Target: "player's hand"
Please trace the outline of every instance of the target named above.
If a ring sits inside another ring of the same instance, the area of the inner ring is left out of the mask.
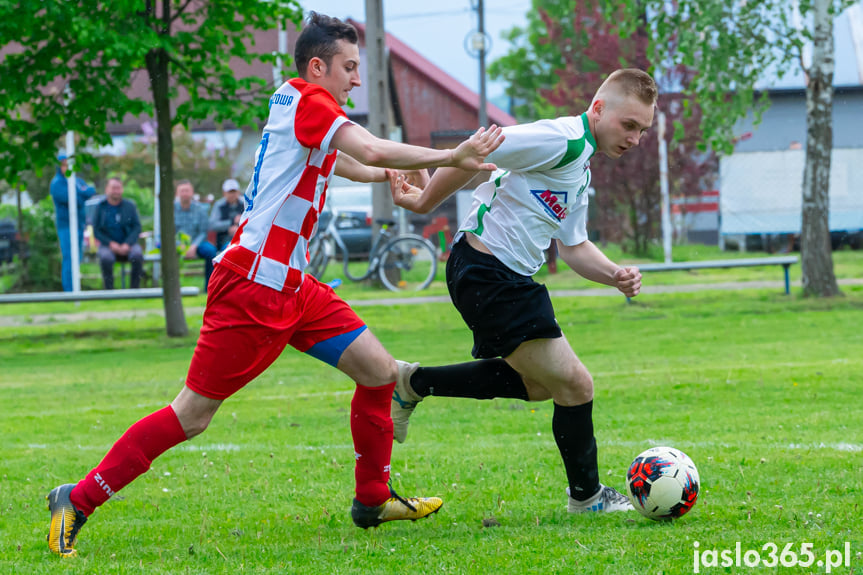
[[[500,127],[493,125],[487,130],[481,127],[467,140],[463,142],[454,150],[452,166],[469,171],[492,171],[498,168],[492,163],[485,163],[485,158],[500,146],[505,138]]]
[[[429,174],[427,169],[420,169],[418,170],[400,170],[399,173],[404,176],[408,184],[415,186],[423,190],[430,180]]]
[[[618,290],[628,297],[634,297],[639,294],[641,287],[641,281],[642,277],[640,272],[637,267],[620,268],[613,276]]]
[[[420,208],[422,195],[423,190],[409,183],[405,173],[397,170],[386,169],[386,171],[390,184],[393,201],[396,206],[402,207],[411,211],[417,212]]]

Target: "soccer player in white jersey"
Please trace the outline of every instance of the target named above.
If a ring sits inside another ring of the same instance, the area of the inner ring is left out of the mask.
[[[396,363],[348,305],[329,288],[304,272],[308,256],[307,246],[325,202],[327,186],[333,172],[357,181],[387,181],[386,168],[415,171],[426,167],[451,166],[469,170],[495,170],[483,159],[504,140],[499,128],[481,129],[453,150],[428,149],[378,139],[349,120],[342,108],[352,88],[360,85],[358,37],[352,25],[312,12],[296,43],[295,58],[300,77],[284,83],[270,99],[270,112],[256,156],[254,171],[245,194],[246,209],[230,244],[215,260],[201,332],[183,389],[170,405],[134,423],[83,480],[55,488],[48,496],[51,519],[48,541],[50,550],[66,557],[74,556],[77,533],[95,508],[149,469],[151,462],[168,449],[203,432],[222,402],[263,372],[288,345],[339,368],[357,383],[351,406],[351,430],[354,442],[356,493],[351,512],[355,524],[366,529],[387,521],[424,518],[442,506],[440,498],[401,498],[388,487],[393,434],[390,402],[398,372]]]
[[[391,407],[397,441],[405,441],[409,418],[419,401],[428,395],[486,399],[506,397],[535,401],[551,398],[554,402],[552,430],[566,470],[569,512],[632,510],[627,498],[599,481],[592,415],[594,389],[590,373],[575,354],[557,324],[547,289],[532,279],[543,263],[543,251],[556,240],[560,256],[575,272],[591,280],[618,288],[627,297],[639,294],[642,276],[637,268],[614,265],[587,237],[586,223],[590,177],[589,160],[597,151],[615,159],[636,145],[652,123],[658,89],[650,76],[639,69],[616,70],[604,81],[584,114],[504,128],[506,141],[486,159],[497,164],[500,170],[475,190],[471,210],[461,227],[447,265],[447,283],[451,298],[475,337],[472,355],[480,360],[463,364],[428,368],[398,361],[400,373]],[[422,190],[407,183],[402,175],[390,172],[394,203],[419,213],[427,213],[478,173],[442,167]]]

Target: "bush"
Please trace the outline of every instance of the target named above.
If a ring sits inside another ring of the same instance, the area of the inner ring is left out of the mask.
[[[61,256],[55,223],[53,202],[50,197],[46,197],[31,207],[22,211],[22,229],[18,231],[26,248],[26,257],[19,267],[18,279],[14,284],[5,286],[10,291],[62,291],[61,270]],[[17,209],[13,206],[0,206],[0,217],[10,217],[17,221]]]

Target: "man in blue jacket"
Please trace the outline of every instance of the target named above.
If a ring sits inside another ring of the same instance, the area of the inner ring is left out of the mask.
[[[194,200],[194,186],[189,180],[183,179],[176,183],[175,193],[174,214],[175,229],[178,236],[184,235],[189,238],[185,241],[177,241],[181,245],[185,245],[188,240],[188,246],[183,254],[183,259],[203,259],[205,264],[204,277],[204,292],[206,293],[210,276],[213,271],[213,259],[218,252],[215,246],[207,240],[209,221],[208,206]]]
[[[71,237],[69,219],[69,206],[68,183],[65,175],[68,168],[66,152],[61,152],[58,156],[59,164],[50,185],[50,193],[55,206],[55,218],[57,231],[62,257],[62,266],[61,273],[63,291],[73,291],[72,275],[71,246]],[[77,235],[79,258],[83,251],[83,231],[85,223],[85,201],[95,195],[95,188],[86,184],[81,177],[76,177],[77,221]]]
[[[137,208],[133,202],[123,198],[123,182],[118,178],[110,178],[106,184],[105,199],[96,208],[93,220],[94,235],[100,244],[98,254],[105,289],[114,289],[113,267],[117,260],[131,262],[131,287],[135,289],[139,288],[143,270],[143,252],[138,240],[141,230],[141,226]]]

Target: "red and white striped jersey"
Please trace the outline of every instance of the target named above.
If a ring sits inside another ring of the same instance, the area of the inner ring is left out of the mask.
[[[214,261],[255,282],[280,291],[295,291],[302,285],[305,268],[308,262],[308,242],[316,230],[319,214],[324,205],[327,185],[333,173],[338,151],[329,147],[337,128],[350,121],[331,94],[321,87],[296,78],[283,84],[270,99],[269,117],[256,153],[254,173],[245,193],[246,209],[231,243]]]

